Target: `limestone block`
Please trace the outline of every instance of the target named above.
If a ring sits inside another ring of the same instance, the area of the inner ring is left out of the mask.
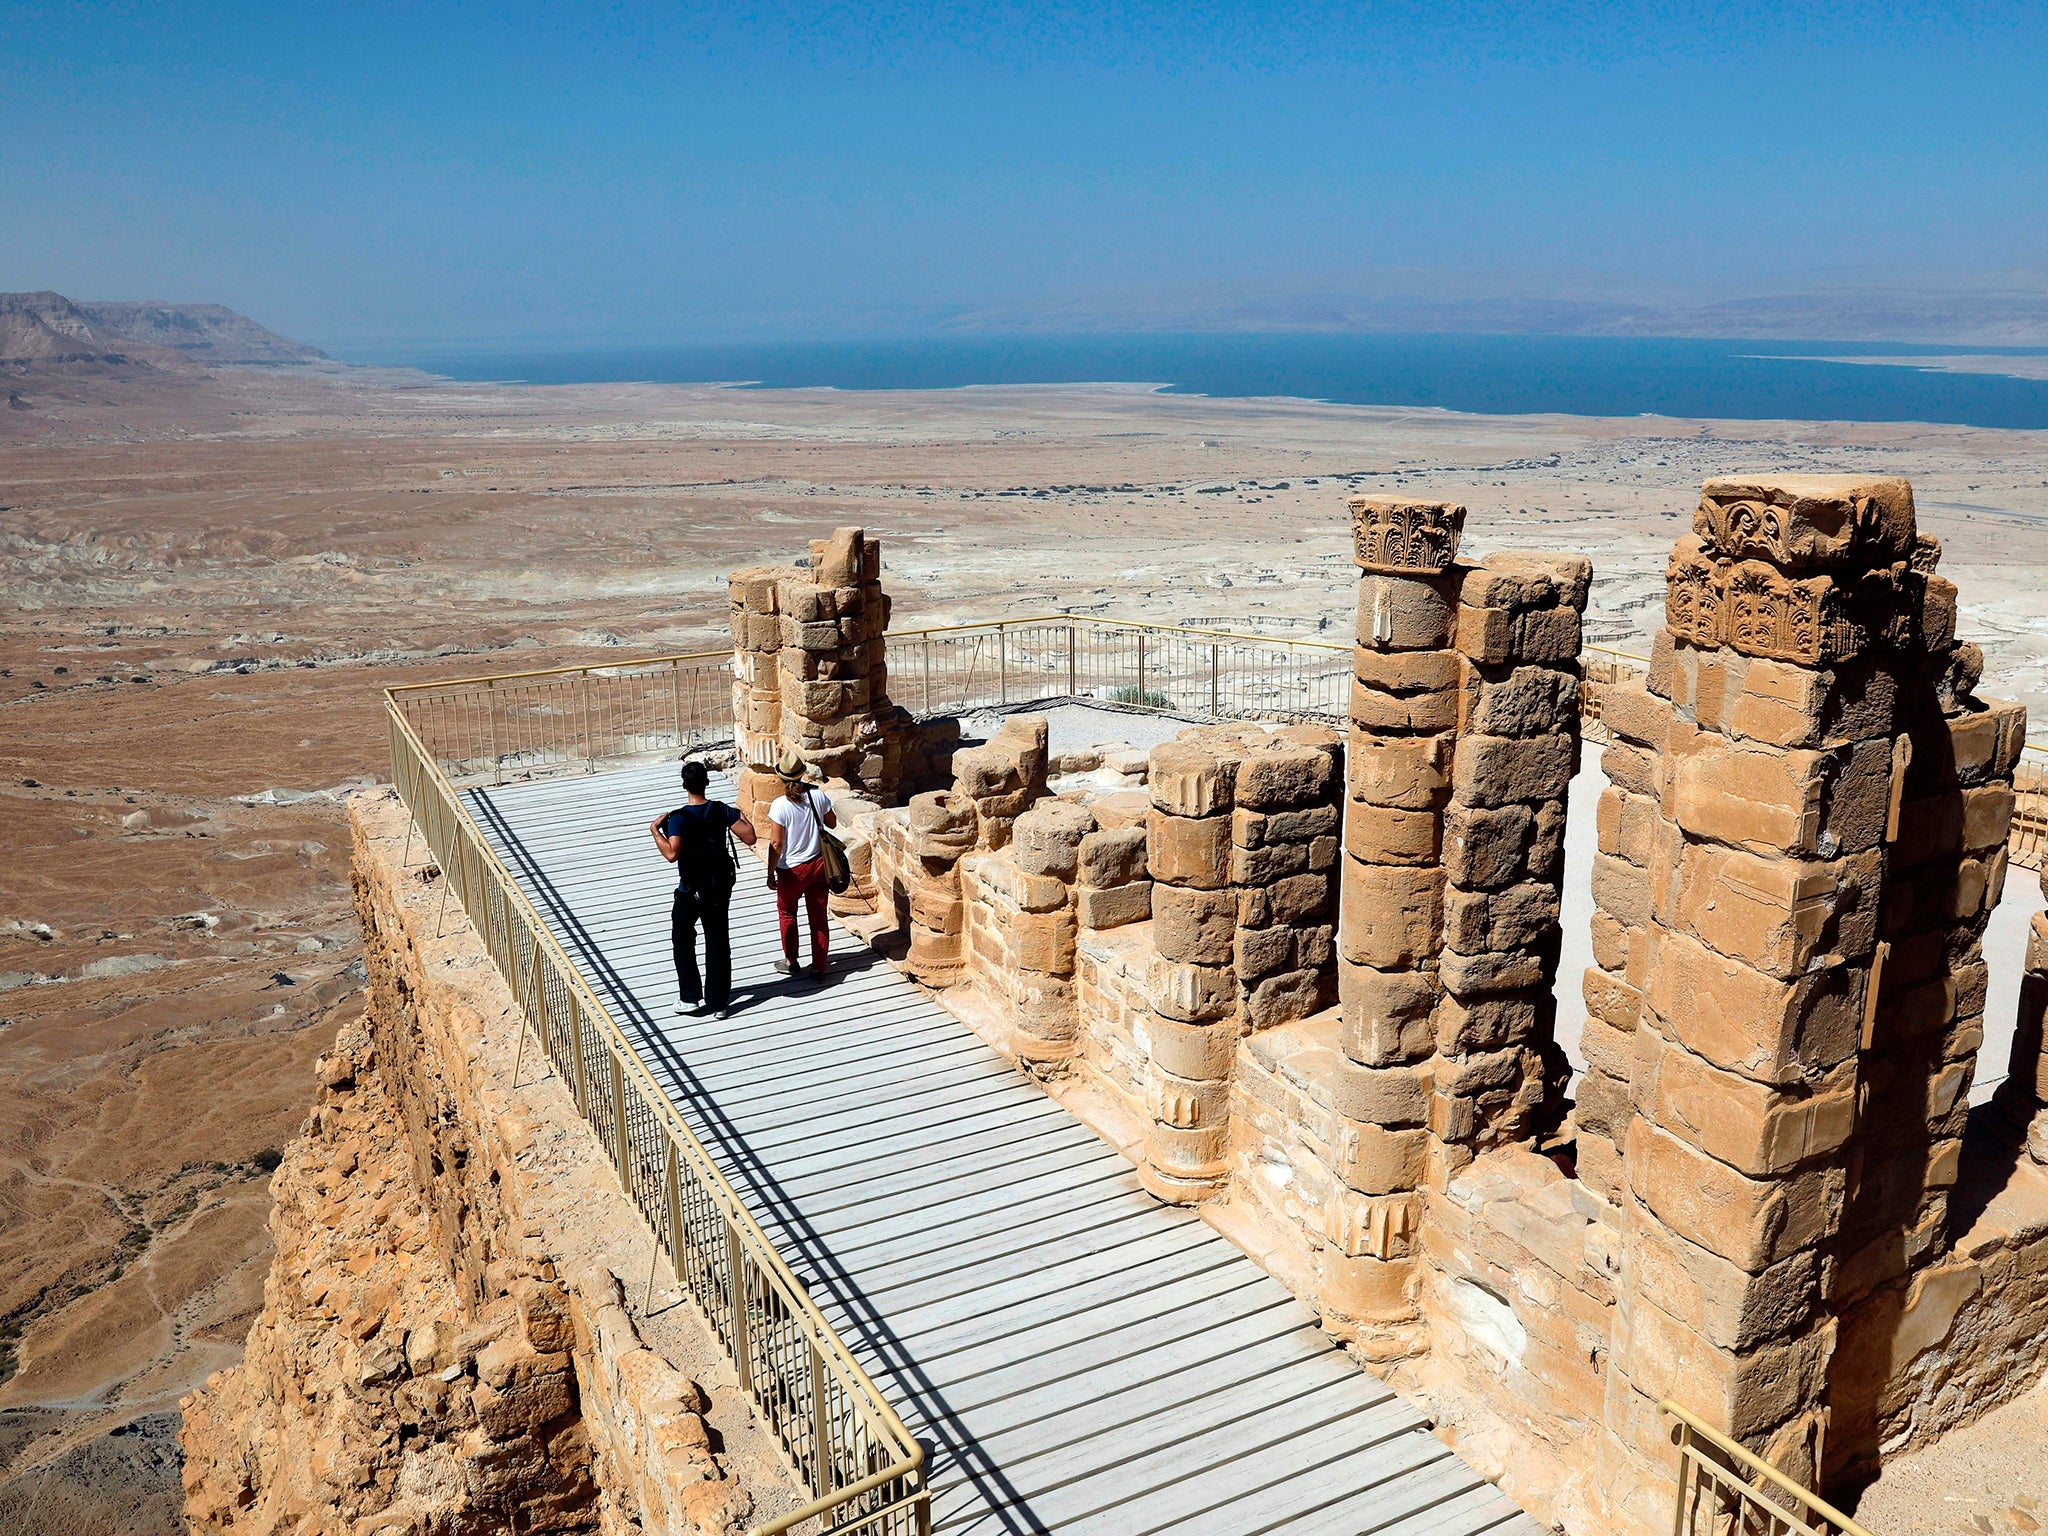
[[[1069,888],[1057,877],[1027,873],[1014,859],[1014,853],[1006,850],[1003,854],[988,853],[972,855],[962,865],[963,870],[971,869],[973,879],[980,885],[978,896],[1002,910],[1006,921],[1015,911],[1032,914],[1050,913],[1068,906]]]
[[[1706,549],[1725,559],[1763,559],[1787,571],[1843,569],[1853,561],[1884,565],[1912,554],[1917,533],[1911,487],[1903,478],[1808,475],[1785,475],[1766,478],[1726,477],[1707,480],[1694,519],[1694,532]]]
[[[1368,573],[1360,579],[1356,610],[1356,633],[1360,645],[1388,651],[1418,651],[1443,649],[1449,645],[1456,621],[1456,599],[1453,578],[1428,578]]]
[[[1321,803],[1298,809],[1269,812],[1240,808],[1232,813],[1233,842],[1240,847],[1258,849],[1284,844],[1306,843],[1338,831],[1341,815],[1339,807],[1333,803]]]
[[[1166,959],[1210,966],[1230,964],[1236,923],[1236,900],[1230,891],[1157,884],[1152,893],[1153,939],[1159,954]]]
[[[1676,760],[1665,813],[1691,836],[1747,846],[1754,851],[1829,856],[1874,848],[1884,840],[1891,802],[1892,754],[1889,740],[1861,742],[1829,751],[1775,749],[1674,729],[1672,737]]]
[[[1011,846],[1019,867],[1035,875],[1049,876],[1068,881],[1075,879],[1081,841],[1096,828],[1093,814],[1083,806],[1064,800],[1048,799],[1021,815],[1013,828]]]
[[[1641,1298],[1632,1298],[1616,1321],[1629,1378],[1648,1394],[1672,1400],[1734,1439],[1755,1440],[1825,1395],[1827,1363],[1833,1348],[1835,1324],[1831,1317],[1796,1338],[1763,1343],[1741,1353],[1718,1348],[1693,1329]]]
[[[1446,948],[1438,954],[1438,976],[1445,991],[1465,998],[1531,988],[1544,988],[1554,970],[1561,937],[1554,931],[1527,948],[1505,951],[1490,950],[1470,953]]]
[[[1361,738],[1354,743],[1347,762],[1347,788],[1352,799],[1367,804],[1400,809],[1427,810],[1439,808],[1449,792],[1454,739],[1448,734],[1407,738]]]
[[[1023,969],[1057,975],[1070,975],[1073,969],[1077,936],[1076,918],[1072,908],[1063,904],[1054,910],[1038,912],[1020,911],[1009,918],[1010,930],[1016,946],[1017,963]]]
[[[1392,1129],[1426,1126],[1429,1111],[1430,1073],[1426,1065],[1368,1067],[1346,1060],[1335,1060],[1327,1072],[1318,1073],[1314,1086],[1323,1105],[1345,1120]]]
[[[1738,674],[1731,665],[1731,687],[1724,692],[1719,709],[1701,722],[1721,726],[1731,735],[1786,747],[1821,747],[1890,734],[1898,696],[1893,672],[1870,657],[1852,657],[1832,667],[1818,669],[1776,659],[1742,657]]]
[[[1474,667],[1468,675],[1464,729],[1474,734],[1499,737],[1529,737],[1549,734],[1572,727],[1580,714],[1580,680],[1574,671],[1530,665],[1500,669]]]
[[[1455,693],[1460,683],[1461,659],[1454,650],[1408,651],[1380,651],[1361,644],[1354,649],[1354,678],[1356,682],[1378,692],[1406,695]]]
[[[829,587],[847,587],[859,584],[865,577],[867,561],[865,532],[859,527],[836,528],[827,539],[811,541],[811,577],[818,584]]]
[[[1434,955],[1441,940],[1445,881],[1442,870],[1407,866],[1368,865],[1347,857],[1343,862],[1342,920],[1339,936],[1340,952],[1345,959],[1386,970],[1415,966]]]
[[[1153,883],[1148,880],[1136,880],[1122,885],[1102,888],[1077,885],[1072,888],[1077,924],[1083,930],[1107,930],[1149,920],[1152,914]]]
[[[1417,1312],[1411,1294],[1414,1266],[1411,1260],[1384,1261],[1368,1256],[1351,1257],[1326,1253],[1321,1261],[1317,1300],[1327,1322],[1333,1318],[1380,1325],[1397,1324],[1411,1320]]]
[[[1754,1274],[1824,1239],[1839,1223],[1845,1182],[1840,1168],[1814,1167],[1784,1179],[1752,1180],[1638,1116],[1629,1123],[1625,1153],[1629,1187],[1657,1217],[1676,1232]]]
[[[1433,1015],[1439,990],[1429,973],[1407,970],[1378,970],[1350,963],[1339,965],[1338,978],[1341,1023],[1339,1041],[1348,1058],[1370,1067],[1423,1060],[1435,1047]]]
[[[1185,1078],[1164,1070],[1155,1058],[1146,1069],[1146,1111],[1157,1124],[1182,1130],[1227,1127],[1230,1087],[1227,1076],[1205,1080]]]
[[[1152,1008],[1164,1017],[1187,1023],[1200,1023],[1229,1017],[1237,1007],[1237,989],[1233,973],[1226,966],[1204,966],[1155,957],[1148,972],[1147,991]],[[1160,888],[1155,885],[1155,898]]]
[[[1155,882],[1219,889],[1228,884],[1231,846],[1231,820],[1226,814],[1198,818],[1163,813],[1155,807],[1148,819],[1148,864]]]
[[[1721,955],[1693,938],[1659,929],[1649,934],[1647,1004],[1663,1022],[1665,1033],[1714,1064],[1760,1082],[1786,1085],[1819,1077],[1853,1056],[1861,1038],[1864,974],[1843,965],[1784,981],[1741,962]]]
[[[1333,882],[1329,873],[1312,871],[1280,879],[1263,889],[1239,891],[1239,921],[1242,926],[1259,927],[1274,924],[1303,924],[1328,920]]]
[[[1394,864],[1437,865],[1443,848],[1445,818],[1431,810],[1406,810],[1353,802],[1345,818],[1345,851],[1363,864]],[[1516,852],[1519,859],[1519,839]]]
[[[1546,1038],[1554,1010],[1551,998],[1516,995],[1461,997],[1446,995],[1439,1003],[1433,1017],[1435,1050],[1448,1058],[1496,1051]]]
[[[1365,1197],[1345,1187],[1334,1189],[1323,1207],[1323,1235],[1330,1250],[1348,1257],[1368,1256],[1383,1260],[1413,1257],[1421,1224],[1421,1197],[1413,1191]]]
[[[1577,768],[1577,732],[1558,732],[1526,738],[1467,735],[1457,738],[1451,779],[1457,800],[1467,804],[1492,807],[1510,803],[1562,799]]]
[[[974,848],[979,838],[979,815],[974,801],[967,796],[949,791],[931,791],[912,796],[907,807],[911,851],[920,858],[945,860],[963,855]]]
[[[1147,788],[1154,808],[1180,818],[1208,818],[1233,808],[1237,769],[1236,756],[1223,754],[1208,745],[1180,738],[1154,746],[1148,760]]]
[[[1459,606],[1455,640],[1457,652],[1473,662],[1489,666],[1528,664],[1559,666],[1575,663],[1581,647],[1581,619],[1578,610],[1561,606],[1517,612],[1498,608]]]
[[[1079,884],[1104,888],[1120,886],[1147,878],[1147,841],[1145,825],[1140,824],[1109,830],[1098,830],[1084,835],[1077,846],[1074,878]]]

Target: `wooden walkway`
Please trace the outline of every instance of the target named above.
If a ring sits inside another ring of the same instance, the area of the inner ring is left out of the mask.
[[[471,792],[467,799],[498,851],[863,1365],[928,1447],[934,1530],[948,1533],[1045,1532],[1123,1536],[1157,1533],[1446,1536],[1534,1536],[1536,1525],[1429,1433],[1421,1415],[1338,1350],[1288,1292],[1198,1217],[1145,1196],[1124,1159],[1014,1071],[967,1027],[841,929],[831,985],[819,990],[780,977],[773,897],[746,859],[734,903],[735,1009],[727,1022],[678,1016],[667,928],[672,876],[645,832],[651,817],[683,801],[671,764]]]

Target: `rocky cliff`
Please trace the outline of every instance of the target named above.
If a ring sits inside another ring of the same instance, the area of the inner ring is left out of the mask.
[[[559,1085],[527,1054],[522,1089],[511,1086],[518,1031],[509,997],[456,909],[446,938],[434,938],[440,872],[400,866],[403,813],[385,790],[353,806],[355,900],[365,937],[370,1006],[320,1063],[320,1100],[273,1178],[275,1259],[243,1362],[183,1401],[187,1513],[196,1532],[451,1536],[488,1532],[729,1532],[753,1507],[734,1466],[774,1504],[789,1497],[708,1343],[675,1307],[658,1330],[629,1312],[620,1274],[648,1275],[652,1240],[617,1188],[592,1135]]]

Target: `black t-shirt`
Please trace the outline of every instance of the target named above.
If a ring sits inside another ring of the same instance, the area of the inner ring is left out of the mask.
[[[686,805],[671,812],[663,821],[663,833],[679,843],[677,860],[678,890],[700,893],[715,890],[728,890],[736,883],[737,867],[726,831],[741,818],[740,810],[716,800],[700,805]]]

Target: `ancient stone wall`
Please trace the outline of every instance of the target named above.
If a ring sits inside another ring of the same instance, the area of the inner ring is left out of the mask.
[[[539,1082],[535,1052],[526,1053],[526,1088],[509,1090],[517,1036],[509,997],[465,923],[433,939],[439,887],[399,868],[404,813],[385,791],[352,804],[355,891],[369,969],[369,1013],[321,1064],[321,1099],[273,1180],[276,1255],[243,1361],[184,1402],[187,1506],[195,1531],[328,1533],[731,1532],[746,1525],[752,1501],[714,1446],[710,1396],[644,1340],[611,1265],[645,1259],[652,1238],[619,1191],[596,1140],[556,1081]],[[795,1503],[772,1461],[749,1463],[756,1490]],[[731,1388],[718,1386],[731,1432]]]

